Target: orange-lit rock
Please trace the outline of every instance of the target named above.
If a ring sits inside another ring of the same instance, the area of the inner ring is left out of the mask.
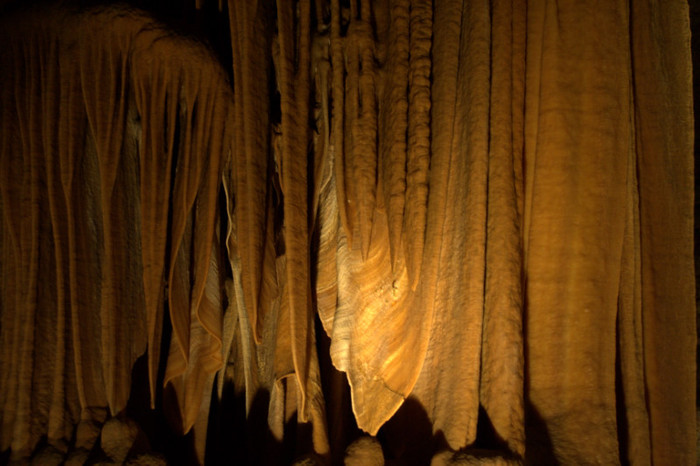
[[[0,19],[0,448],[0,461],[77,464],[110,461],[129,464],[229,462],[237,464],[585,464],[695,464],[696,317],[694,304],[692,107],[688,6],[685,2],[614,0],[594,6],[571,0],[334,0],[184,1],[172,6],[136,0],[132,6],[45,4],[29,8],[7,1]]]

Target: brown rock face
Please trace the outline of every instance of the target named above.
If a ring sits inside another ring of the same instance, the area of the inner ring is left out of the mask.
[[[123,463],[127,457],[134,444],[139,433],[138,425],[132,420],[127,418],[125,419],[111,418],[106,422],[102,428],[100,442],[103,452],[113,461],[117,463]]]
[[[361,437],[348,446],[345,455],[344,464],[347,466],[357,466],[361,465],[374,466],[382,466],[385,464],[382,449],[380,443],[375,439],[371,437]]]
[[[46,464],[118,463],[347,464],[691,464],[695,463],[696,323],[693,258],[693,127],[689,12],[687,2],[616,0],[592,4],[570,0],[289,0],[152,2],[132,0],[128,6],[109,2],[0,2],[0,221],[0,461]]]

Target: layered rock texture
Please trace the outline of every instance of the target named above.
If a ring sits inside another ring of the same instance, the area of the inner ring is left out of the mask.
[[[0,20],[0,451],[12,462],[161,464],[166,461],[295,464],[695,464],[696,317],[693,254],[693,127],[689,13],[685,1],[617,0],[596,3],[564,0],[279,0],[200,2],[193,4],[59,2],[32,6],[7,4]]]

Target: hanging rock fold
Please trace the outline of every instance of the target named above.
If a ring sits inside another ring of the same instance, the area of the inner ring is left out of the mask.
[[[312,0],[196,1],[179,12],[136,0],[154,14],[121,5],[12,7],[0,24],[0,446],[15,461],[87,461],[99,447],[109,457],[129,462],[140,434],[128,412],[141,383],[152,408],[166,415],[172,431],[187,438],[199,463],[219,455],[239,463],[316,461],[322,464],[366,458],[412,464],[637,464],[695,464],[695,345],[691,75],[687,3],[652,0],[613,1],[594,6],[569,0]],[[178,22],[205,23],[204,32],[184,33]],[[124,446],[113,442],[118,428],[127,432]]]

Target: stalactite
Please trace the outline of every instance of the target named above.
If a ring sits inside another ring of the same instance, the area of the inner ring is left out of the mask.
[[[338,145],[333,144],[331,139],[334,108],[332,80],[334,68],[331,61],[331,37],[335,27],[331,24],[322,26],[313,43],[314,98],[316,102],[316,133],[314,139],[314,189],[312,203],[312,225],[313,236],[318,240],[316,264],[312,279],[315,283],[315,301],[316,309],[326,332],[331,335],[337,302],[337,241],[339,225],[338,200],[336,186],[337,181]]]
[[[74,424],[80,418],[75,447],[91,450],[109,408],[113,416],[126,409],[132,364],[146,348],[148,334],[152,394],[155,390],[165,275],[172,274],[183,230],[180,215],[194,210],[191,235],[193,283],[187,296],[170,282],[169,302],[176,343],[181,346],[186,364],[193,347],[196,351],[185,376],[182,404],[185,431],[193,424],[204,394],[203,374],[213,374],[221,364],[219,303],[204,293],[211,256],[221,160],[227,140],[227,92],[223,75],[199,46],[176,40],[160,41],[164,32],[134,11],[102,10],[76,15],[50,10],[42,17],[24,17],[14,27],[21,28],[40,20],[45,26],[33,41],[7,41],[13,51],[6,59],[22,60],[23,75],[9,83],[15,105],[3,116],[17,121],[21,137],[5,136],[3,157],[21,157],[9,163],[21,170],[4,190],[3,199],[26,199],[27,206],[16,205],[31,215],[11,214],[8,206],[3,222],[11,236],[4,249],[16,244],[17,265],[26,263],[15,289],[35,291],[17,293],[12,335],[3,333],[3,348],[20,350],[11,360],[3,404],[12,404],[3,418],[3,442],[10,442],[14,458],[27,457],[42,434],[48,433],[50,444],[64,452]],[[177,121],[182,92],[192,99],[192,121]],[[186,76],[181,53],[202,61],[195,75]],[[172,231],[167,231],[172,188],[177,202],[172,218]],[[203,331],[194,339],[189,336],[190,316]],[[168,380],[179,375],[177,361],[169,360]],[[169,57],[158,63],[147,57],[154,52]],[[171,264],[166,259],[167,238],[172,238]],[[44,325],[46,318],[54,320],[59,335]],[[44,276],[51,269],[38,267],[42,263],[55,264],[52,276]],[[34,398],[44,392],[49,399],[46,403]],[[133,125],[134,112],[138,112],[141,124]],[[52,381],[56,386],[51,398],[47,393]],[[37,280],[55,284],[39,287]],[[23,344],[8,339],[22,337]],[[134,221],[140,210],[142,219]]]
[[[633,114],[629,97],[632,84],[627,7],[624,2],[612,2],[576,21],[576,28],[564,28],[578,12],[578,3],[546,3],[528,9],[528,37],[532,37],[532,57],[528,56],[526,72],[525,139],[526,187],[530,187],[525,198],[524,262],[526,278],[525,350],[528,370],[526,394],[531,410],[548,424],[546,435],[539,427],[530,426],[526,449],[541,452],[536,440],[547,436],[554,445],[550,454],[562,461],[574,463],[584,461],[617,462],[620,451],[616,409],[616,320],[619,313],[620,281],[626,213],[629,151],[633,150],[631,129]],[[584,29],[597,36],[608,34],[605,47],[593,42],[580,42],[578,38]],[[587,406],[596,406],[595,412],[586,412],[585,420],[574,421]],[[586,442],[571,444],[568,440],[579,436],[586,438]],[[596,244],[596,254],[590,254],[588,244]],[[595,184],[587,185],[591,178],[597,179]],[[592,136],[605,133],[604,139]],[[596,334],[595,341],[586,336]],[[577,348],[571,352],[561,348]]]
[[[308,122],[309,114],[309,90],[306,84],[310,74],[310,1],[299,2],[297,12],[290,2],[278,1],[277,7],[280,51],[281,137],[282,160],[281,165],[281,176],[285,226],[286,283],[288,288],[291,335],[291,352],[294,362],[294,368],[301,399],[299,417],[303,421],[307,420],[306,403],[310,346],[311,315],[309,288],[308,235],[307,179]]]
[[[403,254],[402,239],[406,183],[406,161],[408,121],[408,98],[407,94],[408,84],[409,46],[409,1],[390,2],[390,33],[385,74],[387,83],[384,87],[384,107],[379,134],[380,158],[383,192],[389,225],[389,240],[393,270],[397,269],[397,263]]]
[[[357,43],[358,65],[358,113],[356,123],[351,130],[353,139],[353,180],[356,184],[357,206],[357,217],[360,245],[364,259],[368,254],[370,244],[376,198],[377,184],[377,128],[375,47],[371,26],[372,16],[368,1],[363,1],[360,21],[356,21],[351,24],[353,28],[349,40]]]
[[[478,383],[481,359],[486,221],[490,58],[490,12],[486,2],[446,2],[436,3],[433,50],[434,82],[433,86],[432,151],[430,174],[431,193],[428,202],[426,237],[419,290],[424,310],[424,319],[433,325],[422,339],[429,340],[425,364],[413,392],[426,408],[436,428],[442,430],[449,446],[456,450],[475,442],[479,401]],[[439,368],[448,361],[459,361],[461,371],[444,371]],[[456,288],[449,285],[455,279],[462,285]],[[459,400],[452,396],[458,392]],[[456,256],[453,251],[463,251]]]
[[[636,162],[639,186],[639,204],[641,281],[636,283],[641,289],[646,401],[644,405],[630,406],[630,411],[647,408],[649,417],[649,431],[652,462],[660,464],[674,462],[691,464],[697,460],[693,447],[697,445],[693,429],[693,354],[691,348],[697,345],[695,321],[697,316],[688,310],[693,307],[693,257],[691,253],[693,241],[693,220],[690,212],[693,202],[693,160],[688,155],[692,152],[693,136],[689,128],[693,119],[693,107],[689,92],[691,88],[689,15],[685,4],[680,3],[673,8],[659,2],[635,2],[632,6],[629,22],[631,33],[631,72],[634,77],[634,111]],[[669,390],[668,380],[674,380],[678,390]],[[642,450],[640,458],[647,458]]]
[[[178,158],[179,177],[175,180],[172,194],[171,247],[169,271],[170,315],[175,337],[172,341],[165,377],[166,384],[176,377],[184,375],[180,402],[183,419],[183,431],[187,432],[195,422],[203,394],[203,378],[216,372],[221,364],[221,326],[219,297],[205,292],[209,282],[210,260],[215,249],[213,245],[221,156],[228,142],[226,94],[217,84],[217,75],[204,72],[200,68],[195,75],[184,78],[184,99],[192,99],[192,103],[185,103],[180,118],[180,151]],[[198,332],[198,338],[193,339],[189,332]],[[182,244],[185,239],[192,244]]]
[[[332,162],[331,158],[330,137],[330,123],[331,119],[330,108],[330,78],[331,68],[329,52],[330,48],[330,42],[327,33],[316,33],[312,40],[311,65],[312,70],[313,120],[314,133],[313,138],[313,188],[311,197],[310,225],[314,228],[316,224],[316,219],[320,205],[325,198],[321,196],[322,185],[328,182],[331,173],[328,168]]]
[[[425,235],[426,210],[428,195],[428,172],[430,161],[431,60],[432,18],[432,6],[430,1],[414,0],[410,4],[409,71],[408,148],[406,163],[406,194],[403,230],[402,234],[409,277],[414,291],[417,286],[421,268]]]
[[[156,381],[160,354],[160,342],[163,318],[165,270],[169,192],[171,188],[172,162],[177,110],[176,89],[167,90],[164,81],[165,69],[153,70],[152,81],[148,79],[141,80],[135,90],[135,99],[142,123],[141,128],[140,153],[150,155],[140,157],[141,229],[141,239],[144,270],[144,290],[147,317],[149,370],[152,408],[155,402]],[[162,116],[159,111],[164,108],[169,117],[165,129],[162,125]],[[166,108],[166,92],[172,95]]]
[[[343,174],[348,222],[347,236],[351,247],[361,243],[359,236],[359,208],[355,167],[357,166],[356,157],[358,152],[355,148],[358,122],[360,115],[360,94],[359,90],[360,54],[356,31],[358,22],[356,1],[351,1],[351,18],[348,24],[343,51],[346,71],[343,102],[344,106],[343,123],[343,164],[342,168]]]
[[[331,0],[331,14],[330,37],[332,77],[332,88],[331,137],[334,159],[335,175],[340,222],[345,234],[351,238],[353,230],[352,219],[348,203],[349,198],[346,188],[346,143],[344,135],[345,125],[345,99],[346,65],[345,56],[346,38],[340,34],[343,26],[343,14],[341,7],[340,0]]]
[[[254,326],[256,343],[260,341],[260,329],[265,316],[266,299],[260,299],[262,283],[270,273],[269,262],[263,260],[268,210],[259,208],[265,203],[269,186],[267,181],[269,152],[268,127],[270,123],[268,74],[270,69],[268,33],[269,1],[249,2],[229,1],[229,9],[233,58],[234,85],[236,117],[239,122],[233,161],[239,166],[235,172],[237,177],[236,203],[239,239],[243,245],[240,249],[246,307]]]
[[[522,316],[524,305],[522,298],[521,223],[522,219],[519,215],[517,186],[522,180],[515,175],[522,171],[522,158],[517,156],[516,148],[522,145],[522,132],[516,131],[522,124],[523,108],[514,106],[513,102],[522,102],[524,75],[524,48],[518,48],[524,32],[524,7],[523,3],[508,1],[492,1],[490,117],[489,125],[488,204],[487,213],[484,315],[479,399],[498,436],[516,458],[524,455],[524,378],[522,342]]]
[[[376,197],[377,177],[377,134],[376,79],[374,42],[371,24],[372,16],[368,3],[364,9],[355,7],[361,11],[361,16],[351,20],[348,29],[346,44],[347,75],[346,82],[345,115],[344,120],[347,138],[345,140],[345,183],[348,199],[349,213],[353,226],[350,238],[352,245],[357,240],[364,257],[368,255]]]
[[[128,95],[127,39],[114,33],[107,37],[86,29],[80,40],[80,78],[90,132],[94,134],[100,178],[100,188],[104,250],[102,271],[103,277],[100,316],[103,351],[102,371],[105,378],[106,394],[112,415],[124,410],[128,399],[130,387],[130,368],[136,359],[145,350],[146,334],[137,329],[130,328],[129,323],[142,321],[144,317],[141,302],[143,291],[125,294],[121,292],[124,283],[128,283],[133,275],[140,272],[121,251],[139,249],[135,228],[124,228],[135,209],[133,199],[137,192],[128,180],[136,174],[133,163],[135,147],[124,135],[126,129],[130,99]],[[104,76],[104,80],[94,81],[94,72]],[[105,47],[110,40],[114,41],[110,47]],[[110,112],[105,111],[105,106],[114,110]],[[125,344],[131,341],[135,344]]]
[[[163,444],[169,461],[309,464],[362,461],[418,464],[693,463],[693,346],[691,128],[687,4],[619,0],[594,7],[569,0],[319,0],[193,1],[178,8],[138,0],[164,23],[135,8],[102,3],[4,7],[0,28],[0,300],[0,462],[158,461],[145,437]]]

